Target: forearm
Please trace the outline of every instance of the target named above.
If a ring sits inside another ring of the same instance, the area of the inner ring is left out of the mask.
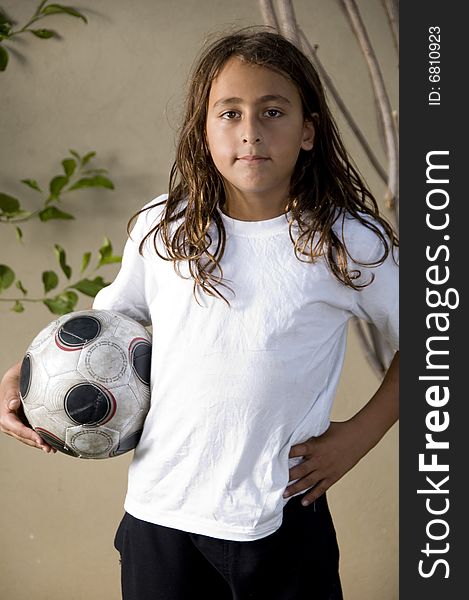
[[[370,400],[349,422],[355,425],[365,447],[365,452],[373,448],[396,421],[399,417],[399,353],[397,352],[394,357],[382,382],[378,390]]]

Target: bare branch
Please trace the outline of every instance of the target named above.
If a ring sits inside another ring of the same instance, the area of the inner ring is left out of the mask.
[[[365,136],[362,132],[342,99],[338,90],[319,59],[317,52],[317,46],[313,47],[306,37],[303,31],[300,30],[301,39],[308,50],[311,58],[316,67],[321,79],[329,90],[337,105],[351,129],[357,138],[370,162],[383,182],[387,183],[387,173],[378,160],[367,141]]]
[[[378,62],[357,6],[355,0],[340,0],[348,17],[353,30],[359,42],[361,48],[366,60],[371,80],[374,93],[376,97],[383,123],[385,133],[386,145],[386,152],[388,160],[388,190],[387,201],[392,207],[398,198],[398,157],[397,138],[393,120],[391,104],[386,90],[382,73]]]
[[[282,35],[288,39],[298,47],[301,48],[301,44],[298,26],[293,6],[292,0],[278,0],[277,4],[278,22]]]
[[[276,14],[273,5],[272,0],[259,0],[259,7],[264,24],[275,29],[279,32],[279,26]]]
[[[399,9],[398,0],[382,0],[382,3],[385,9],[386,13],[389,23],[395,47],[397,52],[399,52]]]
[[[398,200],[400,196],[399,183],[399,176],[397,182],[397,191],[396,193],[397,201],[393,203],[392,200],[389,202],[387,202],[385,197],[386,207],[392,211],[394,220],[395,230],[399,232],[399,202]],[[393,123],[395,134],[397,146],[397,151],[399,156],[399,122],[398,113],[395,109],[392,112]],[[397,168],[399,169],[399,165]]]

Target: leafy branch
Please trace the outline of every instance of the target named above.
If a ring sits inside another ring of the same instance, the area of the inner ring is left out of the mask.
[[[15,225],[18,240],[22,239],[23,233],[18,224],[36,218],[44,222],[54,219],[69,220],[74,219],[73,215],[58,208],[57,204],[61,203],[63,195],[84,188],[99,188],[115,189],[112,182],[105,174],[108,170],[101,168],[89,168],[89,162],[95,156],[96,152],[89,152],[82,157],[75,150],[69,150],[71,155],[62,160],[63,173],[53,176],[48,185],[48,193],[43,191],[35,179],[22,179],[21,183],[33,190],[43,195],[43,202],[42,207],[36,210],[30,211],[23,208],[19,199],[6,193],[0,192],[0,223]]]
[[[60,269],[42,271],[43,294],[39,297],[31,297],[23,283],[12,268],[5,264],[0,264],[0,301],[12,305],[11,310],[18,313],[24,312],[26,303],[42,303],[52,314],[61,315],[73,311],[78,303],[79,295],[93,297],[108,284],[101,275],[96,275],[96,271],[105,265],[120,262],[121,257],[113,254],[112,244],[108,238],[104,238],[103,244],[99,249],[95,268],[90,273],[91,252],[85,252],[82,258],[79,278],[72,280],[72,269],[67,260],[66,252],[59,244],[55,244],[54,251]],[[18,241],[23,239],[23,231],[18,225],[31,220],[37,220],[44,222],[55,219],[66,220],[74,219],[73,215],[63,210],[60,206],[65,195],[83,188],[101,188],[114,189],[114,184],[106,175],[107,169],[93,167],[89,162],[97,155],[93,150],[82,156],[74,150],[69,150],[70,154],[61,161],[62,172],[52,177],[44,191],[35,179],[22,179],[21,183],[41,196],[42,203],[40,207],[30,210],[26,209],[18,198],[7,193],[0,192],[0,223],[15,227]],[[3,42],[12,42],[17,36],[28,33],[42,39],[48,39],[60,36],[52,29],[41,28],[39,22],[54,14],[68,15],[80,19],[86,24],[88,20],[81,12],[71,7],[43,0],[38,5],[32,17],[22,26],[15,28],[15,22],[0,8],[0,71],[5,71],[9,61],[9,53]],[[61,283],[62,275],[67,281]]]
[[[110,284],[100,276],[96,276],[92,279],[86,276],[74,282],[66,284],[59,293],[49,297],[50,292],[57,290],[60,280],[59,276],[55,270],[44,271],[41,275],[44,292],[42,297],[34,298],[28,297],[28,291],[24,286],[21,280],[17,279],[16,275],[12,268],[4,264],[0,264],[0,294],[14,285],[21,295],[7,298],[0,297],[0,302],[13,303],[12,310],[18,313],[25,311],[24,304],[28,302],[36,303],[41,301],[54,315],[62,315],[73,311],[79,299],[78,292],[86,296],[93,297],[104,287]],[[97,263],[93,272],[108,264],[121,262],[121,257],[113,254],[112,244],[108,238],[104,238],[103,244],[98,251]],[[68,264],[65,250],[59,245],[55,243],[54,250],[57,261],[63,274],[69,282],[72,277],[72,267]],[[80,272],[81,277],[88,271],[92,256],[92,252],[85,252],[82,258]]]
[[[42,0],[39,4],[34,13],[27,23],[23,26],[15,30],[13,27],[14,23],[4,12],[0,10],[0,71],[5,71],[9,61],[9,55],[8,51],[2,44],[3,41],[10,40],[16,36],[26,33],[30,33],[41,39],[49,39],[54,37],[58,37],[56,31],[50,29],[33,27],[38,21],[55,14],[64,14],[81,19],[86,24],[88,19],[79,11],[71,7],[65,6],[61,4],[48,4],[48,0]]]

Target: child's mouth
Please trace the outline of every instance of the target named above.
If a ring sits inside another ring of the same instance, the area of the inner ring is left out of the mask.
[[[268,157],[259,155],[254,155],[249,154],[242,156],[238,157],[238,160],[242,160],[251,163],[259,162],[269,160]]]

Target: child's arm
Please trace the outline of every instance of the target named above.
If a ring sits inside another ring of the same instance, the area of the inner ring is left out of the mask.
[[[344,422],[332,422],[329,428],[324,434],[292,447],[289,456],[294,457],[303,456],[304,460],[298,465],[289,470],[290,481],[298,479],[295,483],[286,488],[285,497],[313,488],[305,497],[303,501],[305,505],[314,501],[353,467],[375,446],[393,424],[397,421],[399,414],[399,353],[397,352],[378,390],[371,399],[354,417]]]
[[[0,383],[0,431],[1,431],[28,445],[34,447],[41,449],[47,453],[54,451],[51,447],[43,441],[41,437],[31,428],[25,425],[20,419],[21,411],[21,402],[19,392],[19,382],[21,361],[10,368],[5,374]]]

